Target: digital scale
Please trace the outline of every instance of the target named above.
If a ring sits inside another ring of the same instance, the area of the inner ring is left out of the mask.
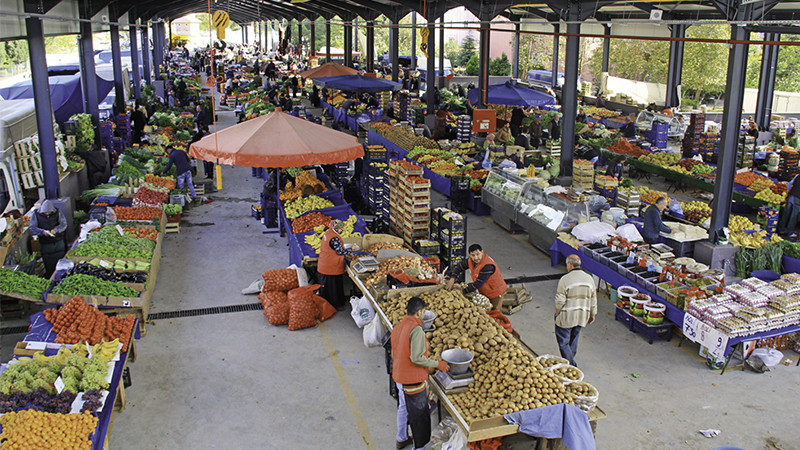
[[[366,256],[364,257],[360,257],[357,261],[352,264],[352,269],[356,272],[360,274],[364,273],[378,270],[379,266],[379,263],[377,259],[371,256]]]
[[[473,383],[474,383],[474,372],[468,368],[467,372],[458,375],[454,375],[448,372],[437,371],[435,376],[446,392],[450,393],[450,392],[458,390],[466,390],[466,387]]]
[[[675,256],[673,252],[671,247],[661,243],[656,244],[650,246],[651,250],[658,254],[659,259],[665,259],[674,258]]]

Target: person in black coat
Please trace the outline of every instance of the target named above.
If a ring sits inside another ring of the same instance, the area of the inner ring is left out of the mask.
[[[207,125],[206,113],[202,105],[198,104],[196,107],[196,113],[193,121],[196,129],[202,128]]]
[[[511,131],[512,135],[516,138],[521,132],[521,128],[524,117],[525,119],[525,114],[521,107],[515,107],[512,112],[510,120]]]
[[[184,102],[186,97],[186,93],[187,85],[184,78],[182,76],[176,86],[176,91],[179,102]]]
[[[620,128],[620,132],[622,133],[624,137],[628,138],[632,138],[636,136],[636,129],[635,124],[630,117],[626,117],[626,124]]]
[[[621,155],[609,162],[608,168],[606,174],[608,176],[616,177],[621,182],[623,178],[624,169],[624,165],[627,159],[627,155]]]
[[[550,139],[555,140],[561,139],[561,130],[558,117],[555,117],[551,122],[549,131],[550,133]]]
[[[524,148],[526,150],[530,148],[530,140],[528,136],[528,131],[527,127],[523,127],[519,129],[519,134],[515,138],[515,146],[519,146]]]
[[[289,112],[293,110],[293,102],[291,98],[287,95],[284,99],[284,101],[281,107],[284,111]]]
[[[144,129],[147,123],[147,118],[142,110],[141,111],[142,105],[138,103],[131,113],[132,131],[132,143],[136,144],[141,143],[141,139],[143,134]]]

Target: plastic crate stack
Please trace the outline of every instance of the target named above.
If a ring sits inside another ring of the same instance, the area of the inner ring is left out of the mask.
[[[445,208],[435,208],[432,212],[433,219],[431,221],[437,225],[431,227],[431,232],[436,234],[436,239],[440,244],[440,254],[442,269],[450,268],[460,263],[467,257],[466,224],[466,216],[454,212]]]
[[[366,196],[365,203],[377,214],[388,218],[388,211],[384,207],[384,193],[385,175],[388,165],[385,161],[373,161],[368,164],[367,176],[365,185],[365,189],[362,189]]]
[[[466,213],[469,196],[470,185],[472,178],[470,177],[454,177],[450,179],[450,190],[451,208],[455,211],[462,214]]]
[[[779,215],[779,209],[768,205],[763,205],[758,209],[757,222],[762,226],[762,230],[766,231],[768,240],[777,230]]]
[[[718,133],[703,133],[700,139],[699,150],[703,157],[705,161],[712,161],[713,155],[718,152],[718,147],[720,136]]]
[[[116,118],[117,131],[119,135],[121,140],[125,146],[130,146],[132,138],[131,133],[131,123],[130,116],[126,113],[119,113]]]
[[[18,175],[24,189],[32,189],[44,186],[41,161],[41,157],[38,149],[38,145],[33,145],[38,142],[38,136],[34,137],[20,140],[14,143],[15,149],[15,162]]]
[[[468,115],[460,115],[457,119],[457,140],[462,143],[466,142],[470,142],[472,138],[472,118]]]
[[[339,186],[344,185],[344,181],[348,176],[348,171],[350,164],[349,160],[348,162],[343,162],[334,164],[335,169]]]
[[[400,109],[396,108],[397,113],[396,114],[400,116],[400,121],[411,121],[409,113],[410,109],[409,99],[408,99],[407,95],[403,95],[399,97],[399,108]]]
[[[800,173],[800,168],[798,165],[800,162],[800,152],[781,151],[780,156],[779,168],[778,170],[781,175],[787,177],[792,178]]]
[[[689,124],[684,135],[682,146],[682,154],[686,157],[691,157],[699,149],[701,137],[704,132],[705,126],[705,113],[692,113]]]
[[[755,138],[748,135],[740,138],[737,156],[737,167],[742,168],[747,167],[751,167],[753,164],[755,148]]]
[[[380,105],[383,110],[384,108],[384,111],[388,110],[389,105],[388,105],[391,101],[392,95],[390,91],[388,91],[380,93]]]
[[[600,177],[595,179],[594,190],[604,197],[612,207],[616,205],[616,200],[619,181],[611,177]]]
[[[625,214],[629,217],[636,217],[639,215],[639,211],[641,204],[641,196],[636,190],[628,190],[626,191],[618,191],[616,197],[616,206],[625,209]]]
[[[101,145],[108,149],[114,149],[113,141],[114,143],[113,128],[113,123],[110,121],[101,121],[99,127],[100,131]]]
[[[667,147],[669,125],[665,123],[657,122],[653,122],[650,130],[644,133],[645,139],[649,142],[655,147],[661,149],[666,149]]]
[[[295,107],[298,117],[303,118],[307,117],[306,116],[306,107],[304,106],[299,106]]]
[[[573,187],[588,189],[592,188],[594,181],[594,166],[591,161],[582,159],[577,159],[573,161],[573,182],[572,180]]]

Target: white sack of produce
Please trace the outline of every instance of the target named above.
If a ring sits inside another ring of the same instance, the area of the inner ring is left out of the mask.
[[[264,286],[264,279],[259,279],[250,284],[249,286],[241,291],[243,295],[257,294],[261,293]]]
[[[359,297],[354,297],[350,298],[351,308],[351,315],[359,328],[362,328],[373,320],[375,316],[375,311],[370,301],[365,296]]]
[[[632,242],[642,241],[643,239],[638,230],[634,224],[627,224],[619,227],[616,230],[617,235],[628,240]]]
[[[614,226],[603,222],[588,222],[586,223],[578,224],[573,229],[571,233],[581,241],[593,243],[606,238],[614,234],[615,230]]]
[[[383,337],[386,332],[385,328],[377,314],[372,321],[363,329],[363,337],[364,345],[369,348],[372,347],[379,347],[383,345]]]

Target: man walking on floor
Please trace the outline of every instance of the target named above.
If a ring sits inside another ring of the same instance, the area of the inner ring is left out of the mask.
[[[576,366],[575,357],[577,352],[578,340],[581,328],[593,323],[597,314],[597,302],[595,282],[592,276],[581,269],[581,258],[577,255],[569,255],[566,260],[568,273],[559,280],[555,300],[555,333],[561,356],[569,361],[571,365]]]
[[[397,384],[399,404],[397,418],[398,431],[396,448],[401,449],[409,445],[412,439],[408,434],[408,428],[410,424],[414,442],[413,449],[422,450],[430,440],[431,424],[426,382],[429,368],[436,368],[444,372],[449,371],[449,365],[443,361],[438,362],[428,358],[428,343],[421,325],[426,305],[424,301],[418,297],[412,297],[407,304],[407,314],[393,329],[391,335],[391,344],[393,360],[392,377]]]

